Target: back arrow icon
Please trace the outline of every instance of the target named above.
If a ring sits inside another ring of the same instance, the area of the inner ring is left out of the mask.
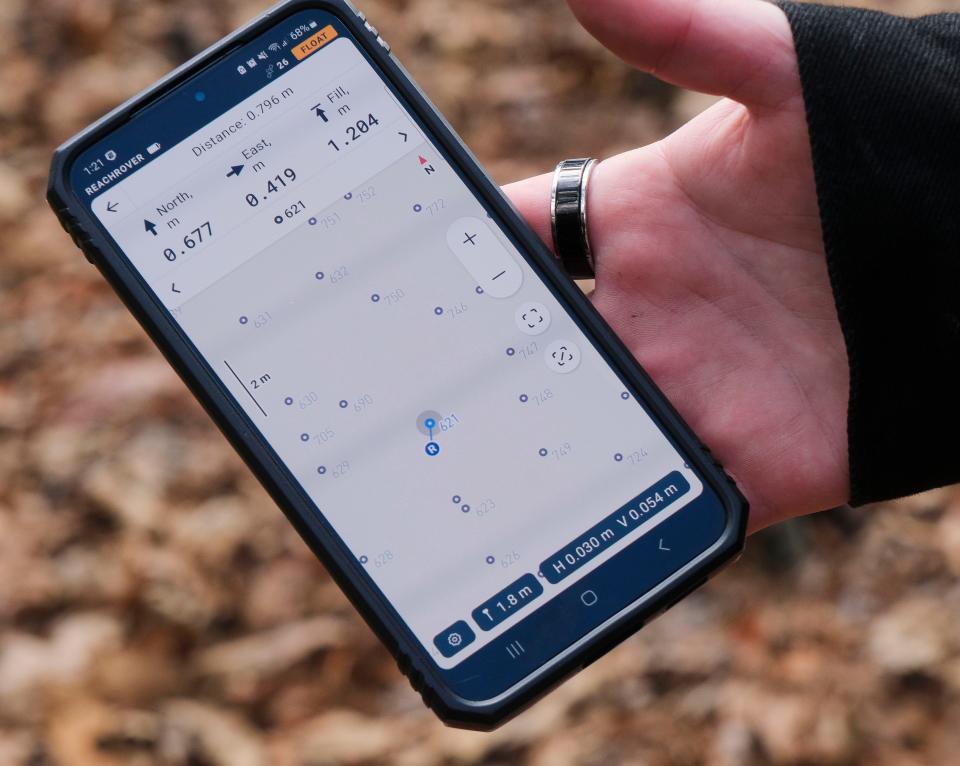
[[[106,206],[106,210],[109,212],[114,213],[117,211],[118,204],[114,202],[108,202]]]
[[[172,292],[180,294],[182,291],[178,289],[177,288],[174,282],[173,284],[172,282],[171,287]]]
[[[662,537],[659,541],[659,550],[667,552],[671,551],[672,549],[668,547],[666,547],[665,548],[663,539]]]

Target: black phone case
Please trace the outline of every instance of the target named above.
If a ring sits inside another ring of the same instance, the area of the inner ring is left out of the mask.
[[[347,0],[289,0],[274,7],[180,67],[64,144],[53,156],[47,197],[63,226],[83,253],[102,273],[348,597],[396,659],[399,666],[426,703],[448,725],[487,731],[504,723],[568,677],[597,659],[706,581],[742,552],[749,506],[735,484],[688,427],[576,285],[561,271],[552,254],[530,229],[451,128],[401,66],[377,32]],[[495,700],[477,702],[459,698],[446,685],[439,670],[390,604],[366,577],[355,558],[344,548],[328,525],[312,510],[313,504],[258,434],[256,429],[176,325],[173,319],[110,240],[100,225],[74,195],[67,176],[73,161],[80,153],[153,100],[177,86],[228,51],[252,39],[290,14],[312,7],[336,14],[411,106],[487,204],[498,213],[508,232],[519,242],[574,317],[579,318],[695,469],[725,504],[728,522],[723,535],[712,547],[638,600],[633,608],[591,638],[581,640]]]

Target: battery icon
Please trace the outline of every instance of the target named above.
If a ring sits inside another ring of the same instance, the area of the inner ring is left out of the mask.
[[[319,24],[315,21],[310,21],[309,26],[312,29],[316,28],[318,25]]]
[[[147,147],[147,154],[152,155],[157,154],[161,149],[161,144],[156,142]]]

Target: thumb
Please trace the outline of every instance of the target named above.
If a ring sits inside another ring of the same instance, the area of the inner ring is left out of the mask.
[[[579,20],[600,42],[633,66],[684,88],[729,97],[748,106],[775,107],[799,92],[799,76],[792,34],[786,15],[780,8],[763,0],[567,0]]]

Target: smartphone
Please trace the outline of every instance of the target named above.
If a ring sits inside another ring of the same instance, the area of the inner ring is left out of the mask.
[[[69,141],[54,155],[48,198],[66,230],[118,293],[382,641],[429,706],[450,726],[495,728],[699,586],[742,551],[748,510],[737,489],[405,72],[376,28],[345,0],[297,0],[277,5]]]

